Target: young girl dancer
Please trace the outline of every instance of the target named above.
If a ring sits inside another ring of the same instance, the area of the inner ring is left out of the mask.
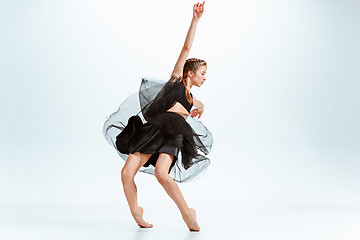
[[[104,134],[106,138],[116,149],[122,158],[126,161],[121,173],[121,178],[126,198],[133,218],[140,227],[149,228],[154,226],[143,219],[143,208],[137,205],[137,188],[134,181],[134,176],[140,171],[154,175],[178,207],[190,231],[200,231],[196,218],[195,209],[189,208],[176,182],[183,182],[192,181],[205,171],[210,162],[206,156],[210,151],[213,140],[210,132],[196,117],[200,118],[204,110],[204,104],[195,98],[190,91],[192,86],[200,87],[206,80],[207,65],[204,60],[193,58],[187,59],[194,37],[197,25],[204,11],[204,2],[193,5],[193,17],[182,50],[171,75],[170,80],[166,82],[147,79],[143,78],[141,83],[140,90],[126,99],[119,108],[104,124]],[[192,106],[194,108],[190,113]]]

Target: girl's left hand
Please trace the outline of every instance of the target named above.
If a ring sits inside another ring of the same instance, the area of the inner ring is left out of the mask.
[[[199,2],[196,4],[194,4],[193,11],[193,18],[198,18],[199,20],[202,15],[204,11],[204,5],[205,1],[202,2],[204,3],[199,3]]]
[[[193,109],[190,113],[190,115],[193,117],[197,117],[195,116],[199,115],[198,118],[200,118],[203,112],[203,109]]]

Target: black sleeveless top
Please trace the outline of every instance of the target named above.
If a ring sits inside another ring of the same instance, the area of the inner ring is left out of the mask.
[[[193,105],[194,104],[190,104],[187,100],[186,97],[185,88],[184,86],[184,90],[181,96],[178,100],[179,104],[180,103],[189,113],[191,109]],[[192,93],[190,93],[190,94],[192,98]]]

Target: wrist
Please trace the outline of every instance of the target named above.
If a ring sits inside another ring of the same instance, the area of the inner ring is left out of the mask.
[[[193,17],[192,20],[192,22],[197,22],[195,23],[199,22],[200,18]]]

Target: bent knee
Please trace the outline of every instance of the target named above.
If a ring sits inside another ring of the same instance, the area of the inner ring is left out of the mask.
[[[155,176],[160,184],[162,184],[166,182],[169,178],[169,176],[167,172],[161,171],[155,171]]]
[[[121,172],[121,178],[122,182],[128,182],[134,179],[134,177],[136,173],[135,174],[131,171],[130,171],[125,168],[123,168]]]

